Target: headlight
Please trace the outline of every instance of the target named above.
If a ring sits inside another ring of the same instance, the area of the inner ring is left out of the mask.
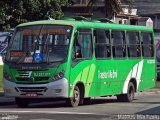
[[[63,69],[62,71],[55,75],[54,75],[53,79],[54,81],[57,80],[62,79],[64,76],[65,71]]]
[[[12,79],[11,75],[10,75],[5,71],[3,71],[4,78],[7,80],[11,81]]]

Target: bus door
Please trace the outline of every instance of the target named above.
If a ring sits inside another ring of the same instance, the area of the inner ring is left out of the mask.
[[[79,82],[83,84],[84,84],[85,91],[85,95],[86,97],[94,94],[94,87],[91,87],[94,79],[95,71],[96,68],[93,60],[92,59],[93,54],[92,37],[92,33],[91,29],[84,29],[80,28],[82,29],[78,29],[76,34],[75,37],[73,46],[72,51],[72,60],[71,69],[70,80],[70,84],[76,85]]]

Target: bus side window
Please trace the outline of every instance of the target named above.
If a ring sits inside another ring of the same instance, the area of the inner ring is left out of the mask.
[[[110,58],[111,57],[111,53],[110,40],[110,34],[109,30],[96,29],[94,33],[95,33],[95,52],[96,58]]]
[[[116,58],[124,58],[126,55],[125,38],[124,33],[123,31],[119,31],[115,30],[117,31],[112,31],[112,43],[113,57]]]
[[[141,56],[140,44],[139,33],[134,31],[127,31],[126,34],[127,41],[128,53],[128,57],[131,57],[136,58]]]
[[[93,52],[92,47],[92,37],[91,30],[89,29],[80,29],[78,30],[79,32],[78,36],[75,37],[73,50],[74,58],[83,59],[88,59],[92,57],[92,50]]]
[[[142,47],[142,53],[143,57],[153,57],[154,56],[154,52],[153,41],[152,34],[150,33],[145,32],[141,32]]]
[[[81,47],[81,46],[78,39],[76,38],[79,36],[77,36],[74,41],[73,52],[74,59],[75,58],[82,58]]]

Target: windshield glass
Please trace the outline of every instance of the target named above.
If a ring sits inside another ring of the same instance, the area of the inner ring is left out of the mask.
[[[7,58],[6,56],[7,61],[19,63],[33,63],[52,62],[57,62],[62,61],[67,57],[70,39],[72,26],[52,25],[35,25],[33,26],[21,27],[17,28],[14,36],[10,43],[9,48],[7,54]]]

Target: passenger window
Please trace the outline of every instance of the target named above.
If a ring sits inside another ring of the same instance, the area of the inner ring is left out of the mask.
[[[139,32],[129,31],[126,32],[126,37],[127,39],[126,40],[128,52],[128,57],[136,58],[141,56],[140,41],[139,36]]]
[[[153,57],[154,56],[154,52],[153,41],[152,34],[151,33],[143,32],[141,34],[141,38],[142,42],[141,40],[142,48],[142,53],[143,57]]]
[[[74,45],[74,51],[73,49],[74,56],[75,58],[84,59],[88,59],[92,57],[93,50],[92,49],[92,34],[90,29],[78,29],[78,33],[79,33],[77,37],[75,38]]]
[[[126,52],[125,41],[124,43],[125,39],[125,36],[123,31],[112,31],[112,37],[111,42],[112,40],[112,45],[113,57],[116,58],[124,58],[126,56]]]
[[[101,59],[106,58],[110,58],[111,57],[111,53],[110,40],[110,32],[107,30],[98,29],[94,31],[95,35],[95,52],[96,58],[103,58]]]

